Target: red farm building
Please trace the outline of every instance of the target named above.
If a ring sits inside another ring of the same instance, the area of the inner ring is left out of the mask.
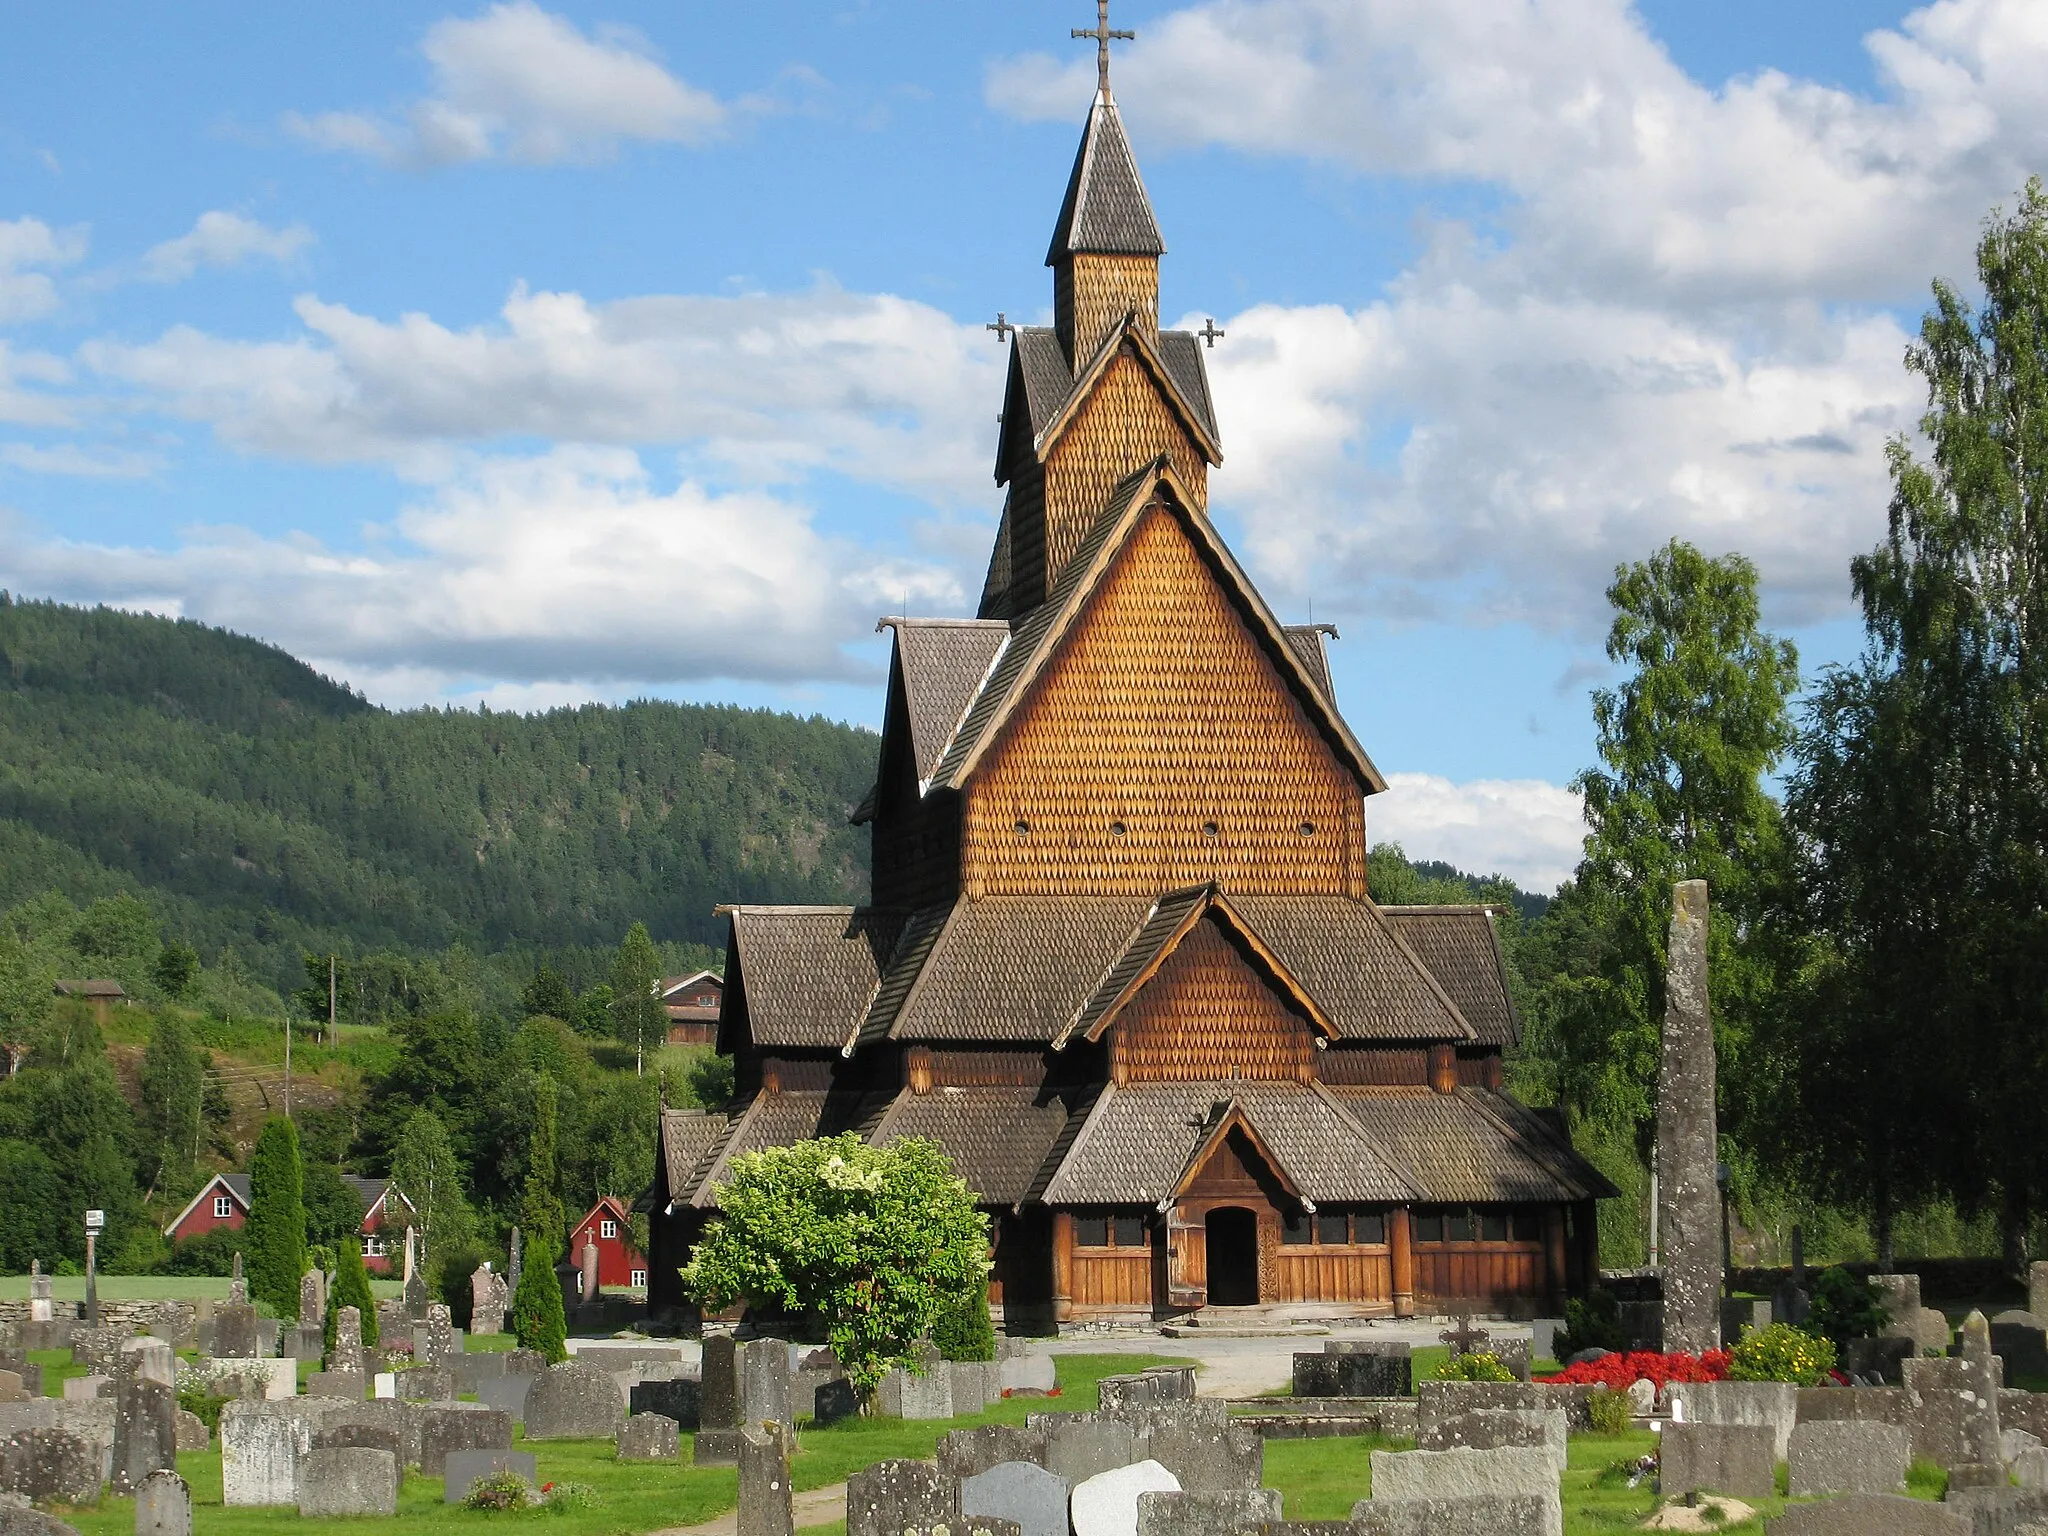
[[[598,1281],[600,1288],[622,1287],[643,1288],[647,1285],[647,1259],[633,1246],[627,1204],[617,1196],[600,1197],[574,1228],[570,1258],[580,1265],[585,1245],[594,1241],[598,1252]]]
[[[246,1220],[250,1206],[250,1180],[246,1173],[221,1173],[213,1176],[174,1219],[164,1229],[165,1237],[174,1241],[189,1241],[220,1227],[241,1228]]]
[[[343,1177],[362,1202],[364,1214],[358,1230],[362,1241],[365,1266],[373,1274],[388,1275],[402,1255],[404,1218],[412,1209],[410,1202],[386,1179]],[[165,1237],[177,1242],[188,1241],[220,1227],[241,1228],[250,1211],[251,1189],[249,1174],[232,1172],[215,1174],[164,1229]]]

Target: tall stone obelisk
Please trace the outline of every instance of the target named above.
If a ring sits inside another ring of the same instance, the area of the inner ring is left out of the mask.
[[[1716,1053],[1708,994],[1708,888],[1702,879],[1676,883],[1668,952],[1665,1019],[1662,1034],[1658,1094],[1657,1147],[1659,1180],[1658,1209],[1662,1263],[1662,1340],[1665,1351],[1697,1352],[1719,1347],[1721,1272],[1717,1172]]]

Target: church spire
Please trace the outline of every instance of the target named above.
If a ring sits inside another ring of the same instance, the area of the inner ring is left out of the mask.
[[[1136,34],[1108,27],[1108,0],[1097,0],[1098,20],[1094,30],[1073,29],[1072,37],[1097,42],[1098,88],[1072,170],[1047,258],[1055,279],[1055,327],[1070,367],[1077,370],[1115,327],[1134,311],[1147,332],[1157,332],[1158,259],[1166,249],[1109,85],[1109,42],[1134,38]]]

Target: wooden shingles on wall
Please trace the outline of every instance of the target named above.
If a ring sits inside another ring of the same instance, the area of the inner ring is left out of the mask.
[[[1147,512],[1088,609],[967,789],[961,867],[970,894],[1146,895],[1215,878],[1233,892],[1363,894],[1365,873],[1364,816],[1357,785],[1309,718],[1176,518],[1159,507]]]
[[[1193,441],[1146,364],[1135,354],[1117,356],[1098,380],[1095,391],[1049,453],[1045,468],[1043,504],[1045,586],[1049,590],[1122,479],[1163,453],[1199,507],[1206,503],[1206,459]]]
[[[1146,1081],[1216,1081],[1238,1078],[1308,1081],[1314,1074],[1314,1051],[1307,1021],[1289,1007],[1211,919],[1203,919],[1183,939],[1158,972],[1123,1011],[1111,1031],[1112,1076],[1118,1084]]]

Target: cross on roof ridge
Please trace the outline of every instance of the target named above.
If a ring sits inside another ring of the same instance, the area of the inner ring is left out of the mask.
[[[1110,92],[1110,43],[1114,40],[1135,40],[1136,32],[1128,30],[1111,30],[1108,18],[1109,0],[1097,0],[1098,20],[1095,29],[1070,29],[1072,39],[1092,39],[1098,44],[1098,92],[1106,98]]]

